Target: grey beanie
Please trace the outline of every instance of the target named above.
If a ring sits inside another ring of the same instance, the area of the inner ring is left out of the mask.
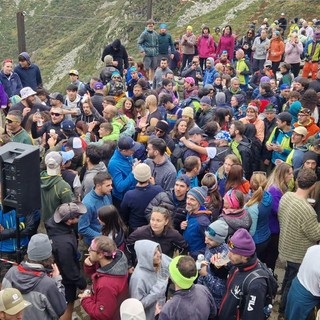
[[[48,259],[52,254],[52,246],[50,241],[47,235],[45,234],[40,233],[32,236],[30,241],[28,245],[27,251],[28,259],[32,260],[33,261],[42,261]]]
[[[218,105],[227,103],[226,102],[226,96],[224,92],[218,92],[215,97],[216,103]]]
[[[209,225],[207,231],[205,231],[205,235],[210,239],[220,244],[225,242],[225,240],[228,235],[228,226],[225,221],[221,220],[217,220],[215,221]]]

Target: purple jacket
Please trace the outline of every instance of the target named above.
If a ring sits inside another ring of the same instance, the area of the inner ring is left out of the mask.
[[[6,92],[5,93],[4,88],[1,82],[0,83],[0,107],[3,108],[7,106],[8,100]]]
[[[216,53],[217,55],[221,55],[222,53],[222,51],[227,50],[228,52],[228,56],[229,60],[232,60],[233,58],[234,52],[234,48],[235,40],[233,36],[232,35],[230,36],[221,36],[219,41],[218,46]]]
[[[269,225],[271,233],[272,234],[279,234],[280,232],[280,228],[278,219],[278,215],[279,203],[282,196],[283,195],[281,190],[277,187],[273,185],[271,186],[270,186],[268,190],[269,192],[272,196],[272,209],[271,213],[269,217]]]

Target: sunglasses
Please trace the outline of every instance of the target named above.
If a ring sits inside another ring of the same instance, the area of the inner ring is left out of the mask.
[[[164,131],[160,129],[156,128],[155,127],[155,131],[160,133],[164,133]]]
[[[14,122],[18,122],[7,118],[6,117],[6,122],[10,124]]]
[[[51,112],[51,114],[50,112],[51,116],[55,116],[58,117],[62,114],[58,113]]]
[[[267,175],[266,172],[262,171],[253,171],[253,174],[261,174],[265,176]]]

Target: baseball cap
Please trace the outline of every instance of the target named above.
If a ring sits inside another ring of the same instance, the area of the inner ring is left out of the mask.
[[[61,102],[63,102],[63,96],[62,94],[58,92],[53,92],[55,93],[51,93],[49,96],[49,98],[53,99],[58,100]]]
[[[60,172],[60,166],[62,163],[62,156],[59,152],[55,151],[52,151],[47,154],[45,158],[45,163],[47,170],[47,174],[50,176],[55,176],[59,174]]]
[[[21,89],[20,92],[21,99],[25,99],[29,97],[30,96],[36,95],[36,92],[30,87],[25,87]]]
[[[300,110],[298,114],[309,115],[311,115],[311,110],[308,108],[304,108]]]
[[[295,128],[294,128],[293,132],[297,133],[298,134],[304,136],[302,137],[306,137],[306,136],[308,132],[307,129],[303,126],[299,126]]]
[[[74,218],[86,213],[87,209],[85,205],[84,205],[80,202],[69,202],[71,203],[66,203],[62,204],[58,207],[57,208],[54,213],[53,218],[56,223],[60,223],[62,221],[66,221],[70,219]]]
[[[60,153],[62,157],[62,163],[63,165],[72,159],[73,159],[73,158],[75,154],[73,150],[68,150],[70,151],[60,151]]]
[[[31,303],[23,299],[22,295],[19,290],[18,290],[14,288],[7,288],[0,291],[0,311],[4,312],[9,315],[15,315],[27,307],[31,305]]]
[[[75,155],[81,155],[83,153],[82,142],[80,138],[78,137],[70,137],[67,142],[66,145],[66,146],[74,151]]]
[[[65,131],[73,131],[75,129],[75,125],[73,121],[69,120],[65,120],[61,122],[61,129]]]
[[[205,134],[205,131],[198,127],[193,127],[195,128],[192,128],[189,132],[190,137],[191,135],[200,134],[203,136],[207,136],[207,134]]]
[[[74,75],[78,76],[79,74],[78,70],[74,69],[73,69],[69,71],[69,75]]]
[[[193,85],[195,84],[195,80],[191,77],[186,77],[185,79],[185,83],[186,82]]]
[[[96,82],[94,85],[94,90],[102,90],[103,88],[103,83],[101,82]]]
[[[122,137],[121,137],[118,142],[118,148],[121,150],[132,150],[137,151],[140,147],[141,146],[130,137],[126,136]]]

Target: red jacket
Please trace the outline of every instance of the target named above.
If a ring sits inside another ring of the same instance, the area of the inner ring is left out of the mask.
[[[81,304],[84,309],[89,315],[91,320],[120,320],[120,312],[119,312],[121,303],[128,297],[128,275],[127,271],[128,269],[127,260],[123,252],[117,249],[116,257],[112,263],[104,267],[100,267],[97,264],[90,267],[91,266],[84,265],[84,270],[88,275],[92,275],[93,288],[93,292],[91,296],[82,299]]]

